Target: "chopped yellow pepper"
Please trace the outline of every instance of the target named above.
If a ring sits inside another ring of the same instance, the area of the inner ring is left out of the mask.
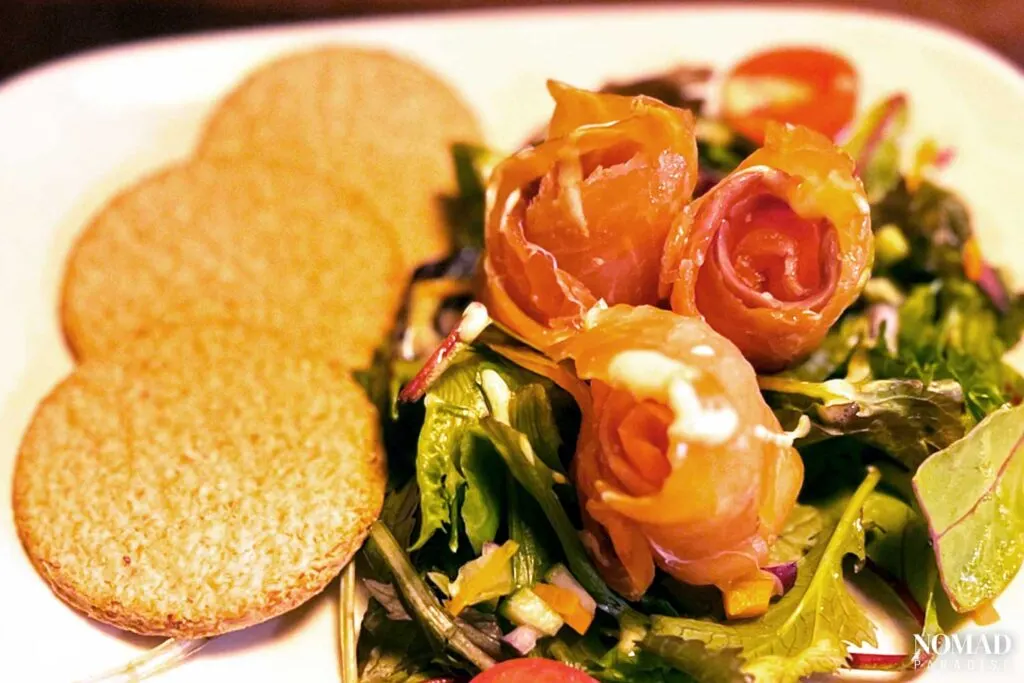
[[[775,594],[778,581],[772,574],[762,571],[756,576],[735,581],[723,590],[724,604],[726,615],[729,619],[751,618],[759,616],[766,612],[772,598]]]

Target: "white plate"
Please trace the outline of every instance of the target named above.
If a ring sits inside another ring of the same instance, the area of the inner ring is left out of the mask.
[[[19,439],[38,400],[71,368],[56,316],[61,265],[73,235],[116,188],[169,161],[187,156],[210,105],[255,64],[289,50],[331,42],[381,45],[414,56],[450,79],[477,109],[495,146],[511,146],[545,119],[550,107],[543,81],[551,77],[590,87],[609,79],[646,74],[685,60],[723,66],[764,45],[783,42],[826,45],[851,56],[861,76],[865,103],[889,91],[910,92],[914,129],[956,147],[957,159],[945,179],[968,199],[988,255],[1004,265],[1021,240],[1024,77],[989,50],[952,33],[904,20],[827,11],[755,10],[740,8],[633,8],[459,14],[324,24],[168,40],[103,51],[46,66],[0,86],[0,496],[0,680],[68,682],[122,663],[153,639],[127,638],[77,615],[53,596],[25,559],[10,518],[10,476]],[[218,639],[200,656],[161,680],[198,682],[230,680],[328,682],[339,680],[332,592],[308,606],[266,624]],[[1018,652],[1024,645],[1024,581],[1018,581],[998,603],[1004,618],[998,628],[1014,637]],[[960,680],[968,674],[949,668],[930,671],[926,680]]]

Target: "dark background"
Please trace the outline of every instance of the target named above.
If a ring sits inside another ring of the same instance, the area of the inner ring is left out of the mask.
[[[94,47],[157,36],[222,28],[300,21],[321,18],[337,18],[418,11],[448,11],[452,9],[523,5],[583,4],[570,0],[529,0],[525,2],[510,2],[499,0],[0,0],[0,80],[27,68],[60,56]],[[819,5],[824,4],[871,9],[914,16],[953,27],[989,45],[1019,65],[1024,65],[1024,0],[843,0],[828,2],[806,2],[798,0],[787,4]],[[698,4],[692,1],[677,0],[677,4]],[[766,4],[760,1],[734,4]]]

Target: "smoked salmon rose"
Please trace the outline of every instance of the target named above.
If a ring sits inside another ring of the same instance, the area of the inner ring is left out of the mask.
[[[768,127],[765,145],[741,163],[739,167],[698,200],[687,207],[671,230],[662,264],[661,293],[671,297],[671,309],[684,316],[702,316],[712,328],[732,341],[759,371],[773,371],[785,367],[817,347],[844,310],[856,300],[869,276],[874,253],[869,206],[860,180],[854,174],[854,161],[823,135],[799,126],[772,124]]]
[[[659,299],[659,269],[665,241],[672,224],[692,195],[697,177],[697,154],[693,114],[644,96],[632,97],[590,92],[553,82],[548,85],[556,104],[545,141],[511,156],[495,168],[488,185],[483,300],[495,319],[535,346],[545,348],[579,329],[583,314],[600,300],[610,304],[655,304]]]
[[[763,570],[770,548],[795,502],[804,477],[801,459],[758,390],[755,373],[738,349],[701,320],[648,306],[617,306],[588,313],[584,330],[551,349],[556,358],[573,358],[578,376],[590,381],[592,403],[585,409],[574,464],[574,474],[595,559],[610,585],[631,600],[641,597],[653,580],[656,565],[680,581],[697,585],[713,585],[722,589],[729,616],[750,616],[764,611],[775,590],[776,580]]]

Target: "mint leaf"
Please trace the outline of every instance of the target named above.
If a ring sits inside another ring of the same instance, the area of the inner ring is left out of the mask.
[[[842,560],[848,555],[864,558],[865,542],[861,518],[863,506],[880,479],[879,472],[873,468],[849,500],[834,502],[825,512],[830,521],[826,541],[818,542],[800,563],[796,585],[758,620],[724,624],[703,620],[656,616],[652,618],[651,637],[670,637],[702,641],[711,652],[737,648],[743,672],[759,683],[795,683],[808,674],[833,672],[844,664],[848,655],[847,644],[875,643],[873,626],[849,592],[843,579]]]
[[[913,480],[918,503],[927,520],[944,588],[953,606],[961,613],[974,610],[999,595],[1018,571],[1024,559],[1024,405],[1013,408],[1004,407],[986,418],[965,437],[948,448],[930,457],[919,469]]]

